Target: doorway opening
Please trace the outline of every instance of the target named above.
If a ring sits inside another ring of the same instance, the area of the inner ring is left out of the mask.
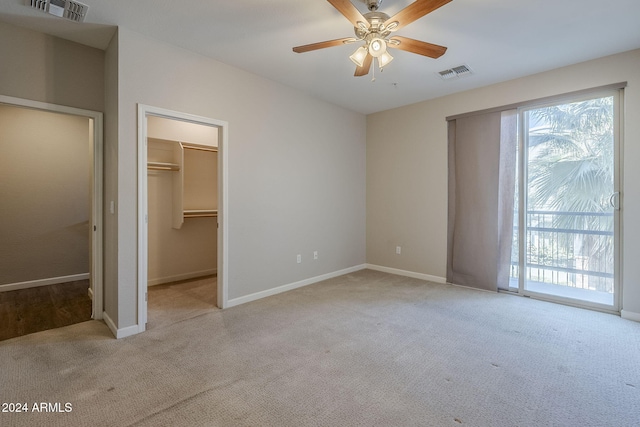
[[[226,204],[226,160],[227,123],[216,120],[139,104],[138,111],[139,184],[138,307],[138,332],[164,323],[178,321],[180,316],[189,316],[214,306],[225,308],[227,299],[225,268],[227,264]],[[149,302],[150,298],[154,300],[152,314]]]
[[[101,319],[103,314],[102,263],[102,113],[4,96],[0,96],[0,115],[2,139],[0,158],[4,161],[0,189],[3,198],[1,258],[0,291],[2,300],[15,309],[11,321],[14,325],[13,336],[64,326],[91,319]],[[9,328],[4,320],[5,333]]]

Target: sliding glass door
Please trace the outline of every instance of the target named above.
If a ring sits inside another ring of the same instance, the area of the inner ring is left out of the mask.
[[[618,290],[617,271],[618,259],[618,212],[620,200],[617,192],[618,162],[619,94],[615,92],[601,96],[521,109],[519,116],[519,160],[514,222],[514,239],[510,286],[524,294],[617,311]]]

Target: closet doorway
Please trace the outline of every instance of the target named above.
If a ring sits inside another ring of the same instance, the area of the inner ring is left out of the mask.
[[[102,113],[4,96],[0,96],[0,190],[3,202],[0,232],[0,296],[5,309],[1,313],[11,316],[2,322],[7,330],[9,320],[15,328],[14,336],[64,326],[86,320],[102,318],[102,179]]]
[[[139,331],[191,317],[216,306],[222,308],[226,305],[226,236],[224,224],[226,201],[225,156],[227,123],[215,120],[139,104],[138,112],[139,162],[139,211],[138,319]]]

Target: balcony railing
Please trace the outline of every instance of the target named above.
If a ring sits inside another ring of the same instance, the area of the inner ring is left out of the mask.
[[[613,293],[614,279],[614,265],[613,258],[614,250],[613,213],[558,212],[554,211],[527,211],[526,220],[526,275],[525,280],[609,293]],[[511,269],[511,277],[516,279],[519,275],[517,239],[518,238],[517,211],[514,218],[514,234]]]

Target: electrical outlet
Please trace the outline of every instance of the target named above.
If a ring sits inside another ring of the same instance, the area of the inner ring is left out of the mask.
[[[301,263],[302,261],[302,259],[301,254],[298,254],[297,257],[297,263]]]
[[[318,258],[318,251],[314,251],[313,254],[314,260],[317,260]]]
[[[396,254],[399,255],[401,254],[401,246],[396,246]]]

